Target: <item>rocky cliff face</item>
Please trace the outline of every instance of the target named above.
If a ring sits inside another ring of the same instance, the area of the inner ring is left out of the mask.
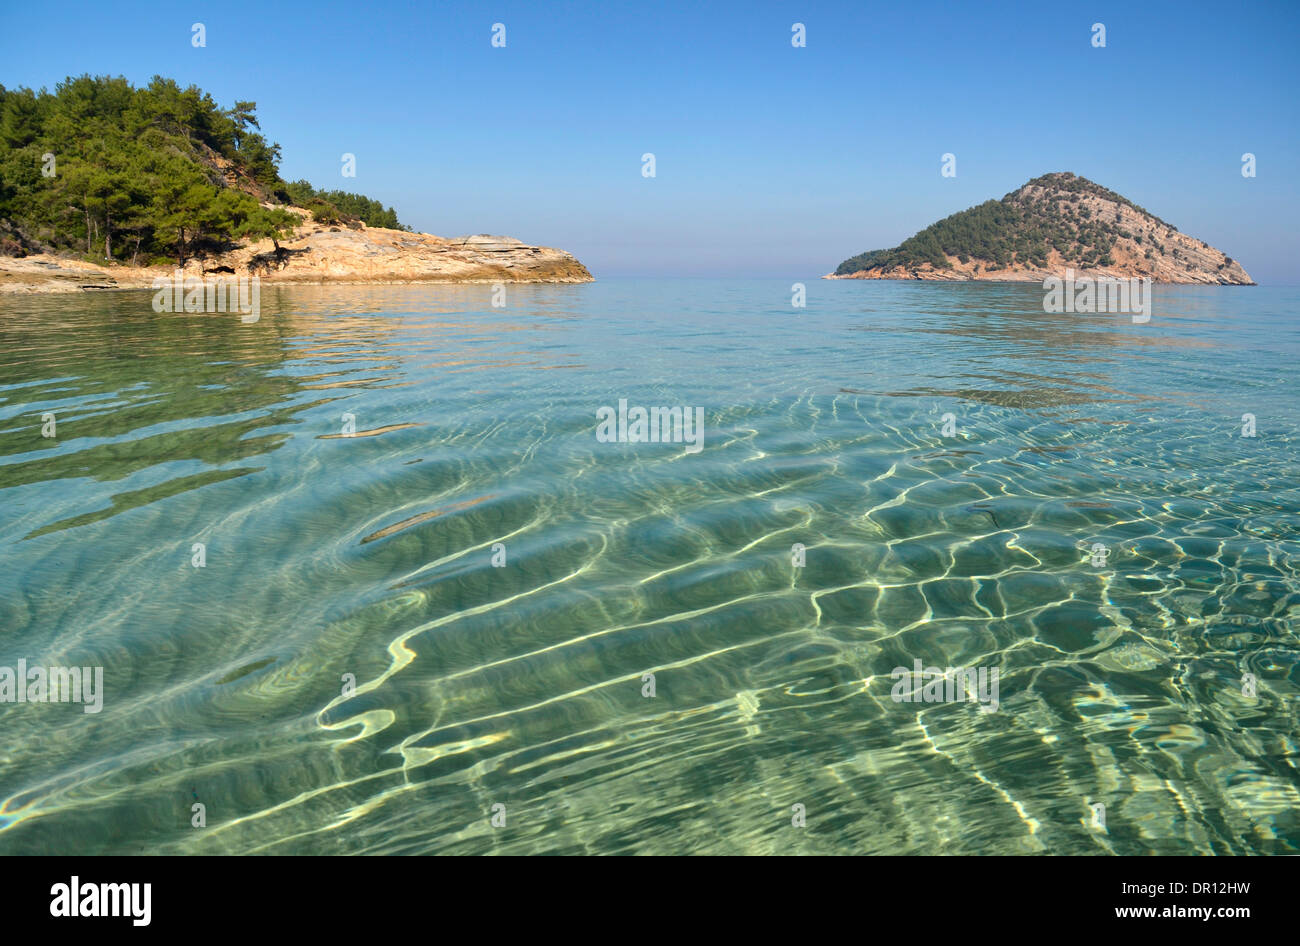
[[[404,282],[427,281],[466,282],[587,282],[593,279],[585,267],[565,251],[529,245],[510,237],[479,235],[451,238],[376,228],[322,227],[312,224],[300,230],[295,241],[281,243],[279,252],[268,242],[253,247],[227,261],[239,273],[242,267],[278,283],[327,282]]]
[[[480,235],[450,238],[379,228],[317,225],[305,215],[293,238],[276,245],[267,240],[186,264],[185,275],[258,275],[265,284],[456,282],[463,283],[530,282],[576,283],[593,281],[590,272],[570,254],[557,249],[529,245],[509,237]],[[157,275],[171,275],[171,267],[100,266],[42,254],[18,259],[0,258],[0,291],[35,292],[79,291],[83,289],[149,288]]]
[[[893,249],[872,251],[846,260],[829,278],[948,280],[1041,281],[1049,276],[1064,277],[1068,268],[1079,278],[1147,278],[1163,283],[1255,285],[1241,265],[1206,243],[1191,237],[1110,190],[1068,172],[1035,178],[999,201],[990,201],[935,223]]]

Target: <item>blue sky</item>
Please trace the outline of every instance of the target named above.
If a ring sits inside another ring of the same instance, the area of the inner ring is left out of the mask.
[[[493,232],[572,251],[598,275],[817,276],[862,250],[891,246],[942,216],[1002,195],[1041,173],[1068,169],[1104,184],[1235,258],[1260,282],[1300,284],[1299,3],[1119,3],[505,3],[171,3],[13,4],[0,8],[0,84],[51,88],[69,74],[120,74],[140,85],[157,73],[205,88],[223,105],[254,99],[266,135],[283,146],[283,176],[363,193],[395,206],[404,222],[440,235]],[[1256,154],[1258,177],[1241,177],[1241,153]],[[957,178],[940,177],[940,156],[957,155]],[[357,155],[357,178],[340,176],[342,153]],[[806,24],[807,48],[791,47],[791,24]],[[1106,49],[1090,45],[1094,22],[1106,24]],[[656,154],[656,178],[640,175],[644,152]],[[190,45],[195,21],[206,26],[206,48]],[[489,43],[496,22],[506,24],[506,48]]]

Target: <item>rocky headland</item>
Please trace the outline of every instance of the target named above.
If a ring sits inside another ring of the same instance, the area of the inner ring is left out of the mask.
[[[265,285],[300,284],[488,283],[516,282],[583,283],[594,279],[585,267],[569,253],[557,249],[530,245],[510,237],[478,235],[449,238],[354,223],[350,225],[324,226],[313,222],[304,210],[302,223],[289,238],[277,241],[267,239],[203,258],[187,260],[183,269],[185,276],[258,275]],[[67,255],[39,253],[20,257],[0,257],[0,292],[50,293],[110,289],[150,288],[157,277],[173,275],[176,265],[132,266],[122,263],[92,264]]]

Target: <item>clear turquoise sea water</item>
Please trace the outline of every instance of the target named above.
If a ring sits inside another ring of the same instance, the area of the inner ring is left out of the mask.
[[[1300,289],[1156,287],[1153,319],[1044,313],[1038,286],[808,281],[808,308],[793,309],[789,281],[610,280],[584,286],[510,286],[505,309],[491,307],[491,287],[262,288],[262,317],[154,313],[148,292],[0,300],[0,665],[102,666],[105,702],[97,715],[67,703],[0,703],[0,853],[1300,853]],[[619,403],[704,408],[703,446],[598,441],[597,410]],[[923,666],[997,668],[1000,704],[894,702],[891,670]],[[55,414],[57,437],[42,437],[44,412]],[[1257,437],[1242,437],[1243,414],[1256,417]]]

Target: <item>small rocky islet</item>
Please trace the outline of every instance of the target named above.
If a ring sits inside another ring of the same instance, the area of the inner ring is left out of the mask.
[[[1119,194],[1071,172],[1059,172],[1037,177],[999,200],[991,200],[938,221],[893,248],[866,252],[845,260],[826,279],[858,279],[1037,282],[1052,277],[1107,279],[1143,278],[1158,283],[1221,285],[1256,285],[1239,263],[1205,242],[1187,235]]]

